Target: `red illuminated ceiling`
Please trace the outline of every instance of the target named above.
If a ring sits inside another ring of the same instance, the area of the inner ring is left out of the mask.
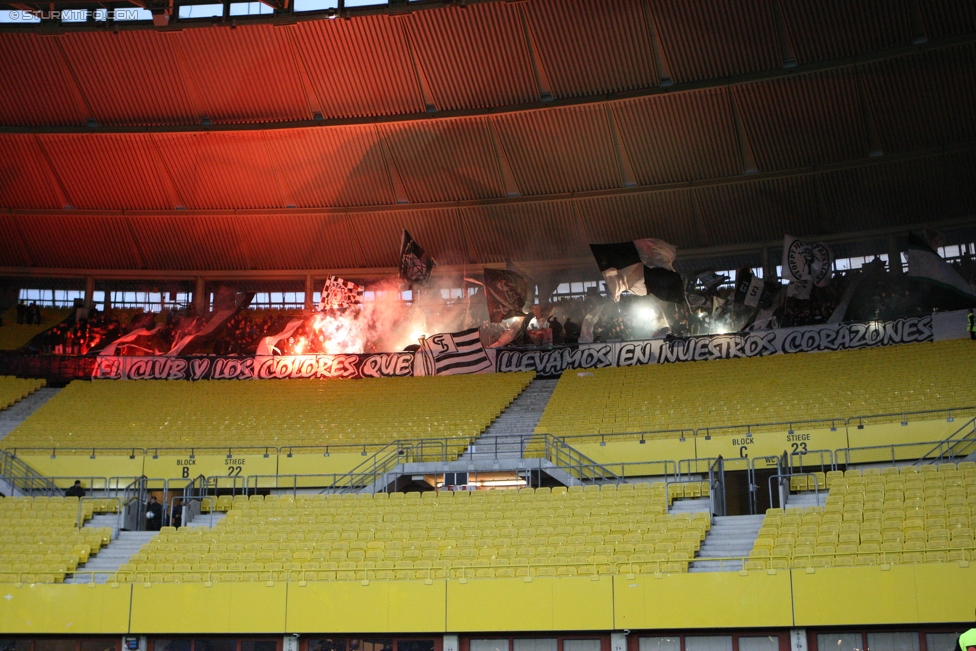
[[[976,10],[970,0],[531,0],[434,9],[404,15],[306,21],[289,26],[196,27],[175,31],[71,32],[53,36],[24,32],[0,33],[0,266],[102,269],[265,269],[377,267],[391,265],[401,228],[407,227],[446,263],[481,264],[501,261],[585,258],[587,242],[655,236],[692,248],[779,238],[784,231],[807,235],[890,227],[976,214]]]

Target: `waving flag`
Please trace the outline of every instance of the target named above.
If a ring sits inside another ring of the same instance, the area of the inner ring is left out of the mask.
[[[782,268],[782,278],[794,282],[809,282],[820,287],[826,286],[830,281],[833,257],[831,249],[827,245],[820,243],[807,244],[792,236],[786,234],[784,238]]]
[[[918,293],[924,297],[924,307],[950,310],[976,307],[976,291],[960,274],[920,237],[910,232],[908,242],[907,257],[908,261],[908,279],[917,289]]]
[[[529,290],[527,281],[520,275],[511,271],[486,268],[484,272],[485,282],[484,286],[490,321],[494,323],[499,323],[507,319],[518,316],[524,316],[524,307],[526,303]]]
[[[402,236],[400,259],[400,278],[416,284],[422,284],[427,282],[436,264],[432,257],[420,247],[405,229]]]
[[[364,288],[358,284],[346,281],[334,275],[329,275],[324,285],[318,307],[319,311],[330,309],[343,309],[362,303]]]
[[[629,242],[609,244],[591,244],[590,247],[599,268],[606,282],[608,292],[615,302],[619,302],[620,296],[625,290],[639,296],[650,294],[664,301],[680,303],[684,301],[684,287],[680,275],[674,271],[672,266],[676,250],[674,246],[661,240],[648,238]]]

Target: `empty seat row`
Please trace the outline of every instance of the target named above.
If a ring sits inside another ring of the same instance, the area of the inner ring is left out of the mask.
[[[966,341],[944,341],[825,353],[770,356],[691,363],[655,364],[618,368],[595,369],[585,374],[564,373],[535,431],[560,435],[622,434],[642,432],[662,432],[660,436],[678,438],[678,431],[764,423],[777,423],[845,418],[870,414],[894,414],[887,419],[892,423],[902,418],[901,414],[927,410],[947,410],[972,405],[971,370],[976,363],[976,349]],[[818,377],[818,382],[805,388],[801,395],[781,391],[798,377]],[[692,400],[688,396],[708,396],[708,401]],[[873,418],[872,422],[885,422],[884,418]]]
[[[534,378],[533,372],[435,377],[382,378],[353,381],[285,380],[262,382],[205,381],[190,383],[162,381],[118,382],[73,382],[12,431],[3,441],[6,448],[46,448],[71,449],[112,448],[289,446],[359,444],[385,444],[397,439],[434,438],[468,438],[480,435]]]

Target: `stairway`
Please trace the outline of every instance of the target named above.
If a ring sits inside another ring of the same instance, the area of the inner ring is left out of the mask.
[[[119,535],[120,531],[119,525],[120,521],[117,513],[105,513],[103,514],[95,514],[91,519],[84,523],[84,528],[112,528],[113,532],[113,539]]]
[[[132,555],[136,553],[158,533],[156,532],[139,532],[121,531],[118,535],[109,545],[105,546],[95,555],[89,558],[89,562],[78,565],[77,572],[94,571],[105,573],[95,576],[95,583],[106,583],[110,573],[116,572],[122,564],[127,563]],[[64,582],[78,584],[91,582],[91,575],[75,574],[67,577]]]
[[[44,387],[10,407],[0,412],[0,441],[39,408],[58,393],[61,389]]]
[[[686,498],[674,500],[669,510],[670,514],[684,513],[711,512],[711,501],[709,497],[684,499]]]
[[[521,459],[523,454],[522,444],[519,437],[533,434],[536,426],[559,380],[542,380],[536,379],[529,385],[467,450],[459,456],[459,460],[489,459]]]
[[[709,558],[747,557],[752,549],[765,515],[755,515],[753,516],[736,516],[714,517],[711,529],[706,536],[698,555],[689,568],[689,572],[739,571],[743,568],[742,560],[726,561],[710,561]]]
[[[207,528],[211,526],[211,513],[199,513],[192,521],[185,525],[188,528],[198,528],[200,527]],[[214,512],[213,515],[212,522],[214,527],[228,515],[224,512]]]
[[[818,494],[812,491],[808,492],[795,493],[791,493],[787,499],[787,508],[798,508],[810,506],[824,506],[828,495],[827,490],[821,490]]]

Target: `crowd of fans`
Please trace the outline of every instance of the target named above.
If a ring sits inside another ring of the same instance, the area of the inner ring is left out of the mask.
[[[786,284],[768,283],[761,305],[751,307],[736,301],[735,288],[730,284],[709,288],[699,285],[689,286],[684,303],[667,303],[648,297],[624,295],[618,304],[593,289],[584,296],[565,297],[534,307],[524,320],[514,319],[494,325],[486,320],[479,325],[484,345],[536,346],[571,345],[581,342],[609,342],[671,336],[690,336],[735,332],[750,329],[805,326],[827,323],[836,312],[843,321],[887,320],[926,313],[933,308],[921,302],[904,274],[889,274],[883,261],[877,259],[852,272],[836,272],[826,287],[813,287],[808,298],[794,297]],[[120,337],[143,327],[152,334],[125,343],[119,354],[148,355],[165,353],[186,336],[202,329],[207,320],[190,305],[182,308],[172,307],[159,314],[113,310],[102,312],[93,306],[84,318],[82,311],[35,337],[27,348],[34,353],[62,355],[94,354]],[[240,355],[254,354],[262,338],[279,334],[300,311],[280,309],[257,310],[243,309],[225,324],[216,337],[193,354]],[[329,333],[313,327],[313,318],[276,343],[278,354],[304,354],[327,352]],[[35,304],[20,302],[17,307],[17,323],[41,323],[41,309]],[[965,257],[953,263],[960,275],[971,282],[976,280],[976,262]]]
[[[735,287],[730,284],[711,289],[699,285],[688,288],[686,303],[670,303],[626,295],[617,304],[593,291],[585,297],[576,297],[555,301],[544,307],[534,306],[535,313],[527,331],[513,340],[511,345],[526,346],[574,344],[582,334],[585,341],[606,342],[641,339],[671,335],[679,337],[737,332],[744,330],[818,325],[826,323],[836,314],[835,320],[848,321],[890,320],[929,313],[932,309],[912,287],[907,275],[889,273],[883,260],[875,259],[858,270],[836,272],[825,287],[812,287],[808,298],[793,296],[787,283],[771,283],[764,295],[764,300],[759,306],[749,306],[735,300]],[[972,283],[976,280],[976,263],[967,257],[954,263],[961,276]],[[485,324],[482,339],[489,343],[499,340],[510,326],[503,324]],[[533,336],[532,328],[551,328],[551,335]],[[635,309],[640,304],[654,309]]]
[[[32,302],[28,305],[26,301],[22,300],[17,303],[16,310],[16,323],[19,325],[41,325],[41,312],[39,307],[36,302]]]
[[[266,310],[258,311],[244,309],[229,320],[221,336],[217,338],[212,347],[212,352],[217,355],[240,355],[253,354],[262,338],[280,333],[291,318],[297,315],[298,311],[274,310]]]

